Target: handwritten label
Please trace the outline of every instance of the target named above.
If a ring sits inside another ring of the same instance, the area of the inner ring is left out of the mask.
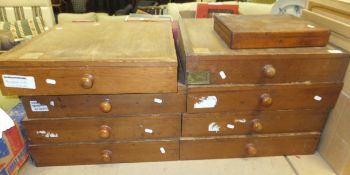
[[[40,104],[39,102],[35,101],[31,101],[29,102],[30,104],[31,110],[34,112],[45,112],[49,111],[49,109],[47,105]]]

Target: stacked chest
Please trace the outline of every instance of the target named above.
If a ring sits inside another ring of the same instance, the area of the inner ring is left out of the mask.
[[[179,152],[179,138],[181,134],[181,114],[186,108],[185,86],[177,83],[177,61],[170,23],[126,23],[122,22],[105,25],[101,24],[71,24],[57,27],[33,40],[18,47],[1,56],[1,88],[4,95],[20,95],[27,114],[27,119],[24,123],[28,138],[30,152],[37,166],[129,162],[177,160]]]
[[[314,152],[316,148],[329,111],[334,105],[342,86],[343,77],[347,67],[348,59],[346,54],[330,46],[322,47],[286,48],[262,49],[230,49],[213,28],[214,24],[212,19],[194,20],[188,19],[181,23],[182,64],[186,72],[186,83],[188,84],[187,111],[183,116],[183,130],[180,145],[181,150],[180,159],[222,158],[231,157],[262,156],[301,154],[309,154]]]

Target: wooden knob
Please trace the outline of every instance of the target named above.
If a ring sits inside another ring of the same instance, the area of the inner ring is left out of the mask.
[[[107,113],[111,111],[112,107],[112,106],[109,100],[107,100],[103,102],[100,104],[100,110],[103,112]]]
[[[264,65],[262,71],[263,69],[263,73],[265,77],[269,78],[273,78],[276,74],[276,70],[273,66],[268,64],[269,65]]]
[[[271,106],[273,102],[272,97],[271,98],[270,94],[265,93],[260,96],[261,105],[267,107]]]
[[[257,150],[255,146],[253,145],[255,144],[247,144],[246,147],[246,152],[248,156],[255,156],[257,154]]]
[[[256,119],[252,121],[252,130],[255,132],[260,132],[263,128],[262,124],[261,123],[258,119]]]
[[[100,138],[106,139],[109,138],[111,133],[109,132],[111,132],[111,128],[110,127],[106,125],[102,125],[100,128],[99,133]]]
[[[112,151],[108,150],[103,150],[101,154],[102,161],[106,163],[112,162],[111,161],[112,155]]]
[[[81,79],[81,85],[84,89],[88,89],[92,88],[93,84],[93,76],[89,74],[85,74]]]

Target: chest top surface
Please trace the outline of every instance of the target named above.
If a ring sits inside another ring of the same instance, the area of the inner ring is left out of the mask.
[[[143,22],[115,22],[107,24],[95,23],[73,23],[55,27],[49,31],[31,40],[21,44],[12,50],[0,57],[0,66],[40,66],[44,67],[57,66],[108,66],[131,65],[176,65],[177,61],[175,48],[172,33],[171,24],[166,22],[151,23]]]
[[[222,39],[218,35],[213,28],[214,23],[213,19],[183,19],[180,23],[181,32],[182,38],[184,45],[185,52],[187,56],[225,56],[252,55],[256,56],[263,55],[296,55],[300,54],[309,55],[332,55],[336,54],[339,56],[347,56],[344,52],[335,47],[328,45],[325,47],[311,47],[289,48],[281,48],[247,49],[230,49]]]

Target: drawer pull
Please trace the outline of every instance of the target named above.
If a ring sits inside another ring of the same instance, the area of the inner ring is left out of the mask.
[[[108,150],[103,150],[101,154],[102,161],[106,163],[112,162],[111,161],[112,155],[112,151]]]
[[[252,130],[255,132],[260,132],[263,128],[263,127],[261,123],[258,119],[254,119],[252,122]]]
[[[257,150],[255,146],[253,145],[255,144],[247,144],[246,147],[246,152],[248,156],[256,156],[257,152]]]
[[[269,65],[264,65],[262,71],[263,69],[263,73],[265,77],[269,78],[273,78],[276,74],[276,70],[272,65],[268,64]]]
[[[102,125],[100,128],[99,133],[100,138],[106,139],[110,137],[111,128],[110,127],[106,125]]]
[[[273,101],[271,96],[269,95],[271,94],[265,93],[260,96],[261,104],[263,106],[268,107],[272,105]]]
[[[81,86],[85,89],[91,89],[93,85],[94,80],[93,76],[89,74],[85,74],[84,77],[81,78]]]
[[[112,105],[109,100],[107,100],[103,102],[100,104],[100,110],[105,113],[107,113],[111,111],[112,109]]]

